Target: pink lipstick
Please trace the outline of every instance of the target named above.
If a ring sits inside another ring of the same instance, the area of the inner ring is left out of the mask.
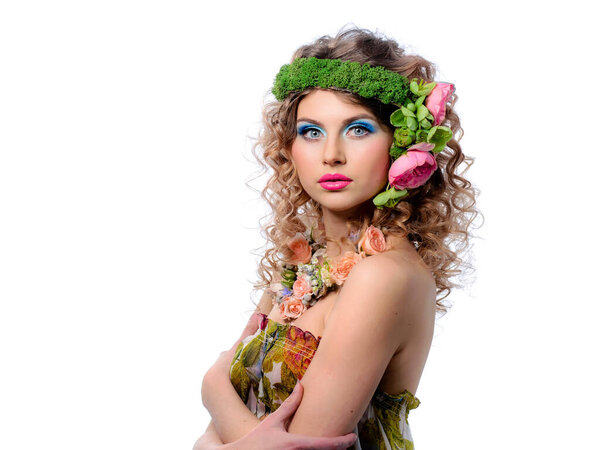
[[[339,190],[345,187],[353,181],[352,179],[345,176],[341,174],[335,173],[333,174],[326,174],[321,177],[318,182],[324,189],[332,191],[335,190]]]

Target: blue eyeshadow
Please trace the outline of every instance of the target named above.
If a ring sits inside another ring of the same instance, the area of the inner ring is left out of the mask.
[[[348,128],[347,126],[346,130],[353,126],[359,125],[362,126],[367,129],[370,133],[374,133],[375,132],[375,128],[374,125],[369,122],[365,121],[355,121],[348,125]]]
[[[297,133],[301,135],[308,129],[316,129],[320,131],[321,133],[325,135],[326,133],[319,127],[313,124],[303,124],[298,127]]]

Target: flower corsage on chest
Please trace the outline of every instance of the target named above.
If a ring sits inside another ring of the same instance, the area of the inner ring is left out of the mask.
[[[297,319],[308,309],[330,292],[335,290],[344,283],[356,263],[368,256],[383,252],[389,248],[383,233],[379,228],[370,225],[360,238],[352,234],[349,239],[356,244],[355,250],[346,252],[336,258],[329,258],[324,238],[314,238],[313,229],[304,234],[299,233],[286,244],[292,256],[280,265],[280,271],[270,285],[270,289],[274,295],[273,304],[278,305],[281,317],[287,321]]]

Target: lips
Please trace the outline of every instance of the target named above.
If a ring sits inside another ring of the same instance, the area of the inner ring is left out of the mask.
[[[339,190],[345,187],[353,181],[352,179],[345,176],[341,174],[326,174],[322,176],[319,180],[319,184],[325,189],[331,191],[335,190]]]
[[[322,176],[319,180],[319,183],[323,182],[336,181],[352,181],[352,179],[341,174],[335,173],[333,174],[326,174]]]

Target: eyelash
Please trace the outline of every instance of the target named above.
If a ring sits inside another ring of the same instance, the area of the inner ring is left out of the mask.
[[[314,140],[318,138],[311,138],[306,136],[308,132],[312,131],[316,131],[320,133],[322,133],[323,132],[319,129],[314,127],[307,126],[303,126],[298,130],[298,134],[306,139],[310,140]]]
[[[361,129],[366,133],[357,136],[357,137],[361,137],[373,132],[370,128],[365,125],[361,124],[354,124],[348,128],[348,132],[349,131],[353,129]]]

